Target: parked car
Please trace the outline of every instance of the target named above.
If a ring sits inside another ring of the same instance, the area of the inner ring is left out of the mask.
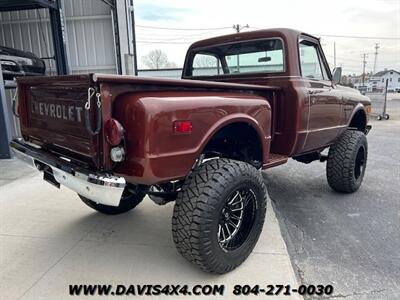
[[[359,92],[363,95],[366,95],[368,89],[367,86],[359,86],[358,88]]]
[[[340,193],[352,193],[359,189],[366,170],[368,146],[366,136],[371,127],[367,124],[372,102],[356,90],[340,85],[341,69],[337,69],[331,74],[318,37],[288,29],[270,29],[223,36],[196,42],[188,50],[181,80],[93,74],[65,76],[18,78],[18,101],[22,138],[12,141],[11,145],[17,156],[44,172],[44,179],[56,186],[64,185],[75,191],[86,205],[102,213],[115,215],[126,212],[137,206],[147,195],[159,205],[176,200],[172,218],[172,233],[177,249],[185,258],[208,272],[225,273],[240,265],[250,254],[256,243],[262,230],[266,211],[267,189],[260,171],[286,163],[289,157],[306,164],[314,161],[327,162],[326,174],[328,183],[332,189]],[[207,69],[196,61],[207,62]],[[328,155],[323,154],[323,150],[328,148]]]
[[[44,75],[46,70],[45,62],[33,53],[29,52],[2,46],[0,46],[0,62],[3,73],[4,80],[12,80],[16,77],[21,76],[25,76]]]

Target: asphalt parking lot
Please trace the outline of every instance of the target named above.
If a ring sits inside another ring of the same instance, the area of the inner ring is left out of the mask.
[[[369,148],[369,156],[366,173],[363,184],[358,192],[348,195],[334,193],[327,184],[325,174],[325,163],[316,162],[306,165],[291,161],[287,164],[264,173],[271,199],[275,204],[285,240],[294,266],[300,282],[307,284],[332,284],[335,289],[335,297],[342,297],[348,299],[400,299],[400,194],[399,190],[400,178],[400,100],[388,101],[388,111],[392,118],[388,121],[372,121],[373,128],[368,136]],[[381,107],[382,103],[374,101],[375,112]]]

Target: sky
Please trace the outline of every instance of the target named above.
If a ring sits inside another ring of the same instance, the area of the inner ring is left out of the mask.
[[[215,36],[234,33],[233,24],[250,25],[242,31],[270,28],[286,27],[295,29],[321,37],[321,42],[330,67],[334,68],[334,42],[336,45],[336,66],[342,66],[344,74],[358,74],[362,73],[363,61],[362,54],[367,53],[366,72],[371,72],[374,66],[375,52],[375,44],[379,43],[376,72],[386,68],[400,71],[400,0],[337,0],[333,1],[319,0],[281,0],[277,1],[255,0],[238,1],[230,0],[185,0],[134,0],[135,12],[137,48],[139,68],[144,68],[141,58],[153,49],[160,49],[166,53],[170,61],[176,63],[178,67],[182,67],[186,51],[190,44],[198,40]],[[352,38],[337,37],[333,36],[349,36]]]

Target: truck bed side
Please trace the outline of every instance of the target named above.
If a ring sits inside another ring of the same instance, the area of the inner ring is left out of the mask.
[[[118,175],[128,176],[131,181],[146,184],[183,178],[187,176],[202,151],[209,141],[218,131],[232,123],[242,123],[256,131],[262,151],[262,159],[266,162],[268,158],[271,137],[270,132],[271,110],[269,104],[263,97],[252,95],[245,95],[229,92],[197,92],[150,92],[130,93],[123,95],[115,101],[113,115],[126,129],[126,158],[123,164],[114,169]],[[173,131],[173,123],[178,120],[190,120],[192,127],[192,132],[187,134],[178,134]]]

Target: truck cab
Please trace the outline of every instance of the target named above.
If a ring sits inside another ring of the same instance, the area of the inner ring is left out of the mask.
[[[204,80],[272,86],[279,87],[282,92],[277,94],[275,99],[268,99],[273,111],[272,137],[271,152],[286,155],[290,157],[320,149],[324,146],[328,146],[349,127],[356,127],[362,131],[367,130],[368,114],[370,110],[370,100],[366,97],[362,97],[358,91],[340,85],[341,69],[334,69],[336,79],[332,74],[318,38],[300,31],[289,29],[280,28],[274,29],[260,30],[214,38],[194,43],[188,50],[182,75],[184,79]]]

